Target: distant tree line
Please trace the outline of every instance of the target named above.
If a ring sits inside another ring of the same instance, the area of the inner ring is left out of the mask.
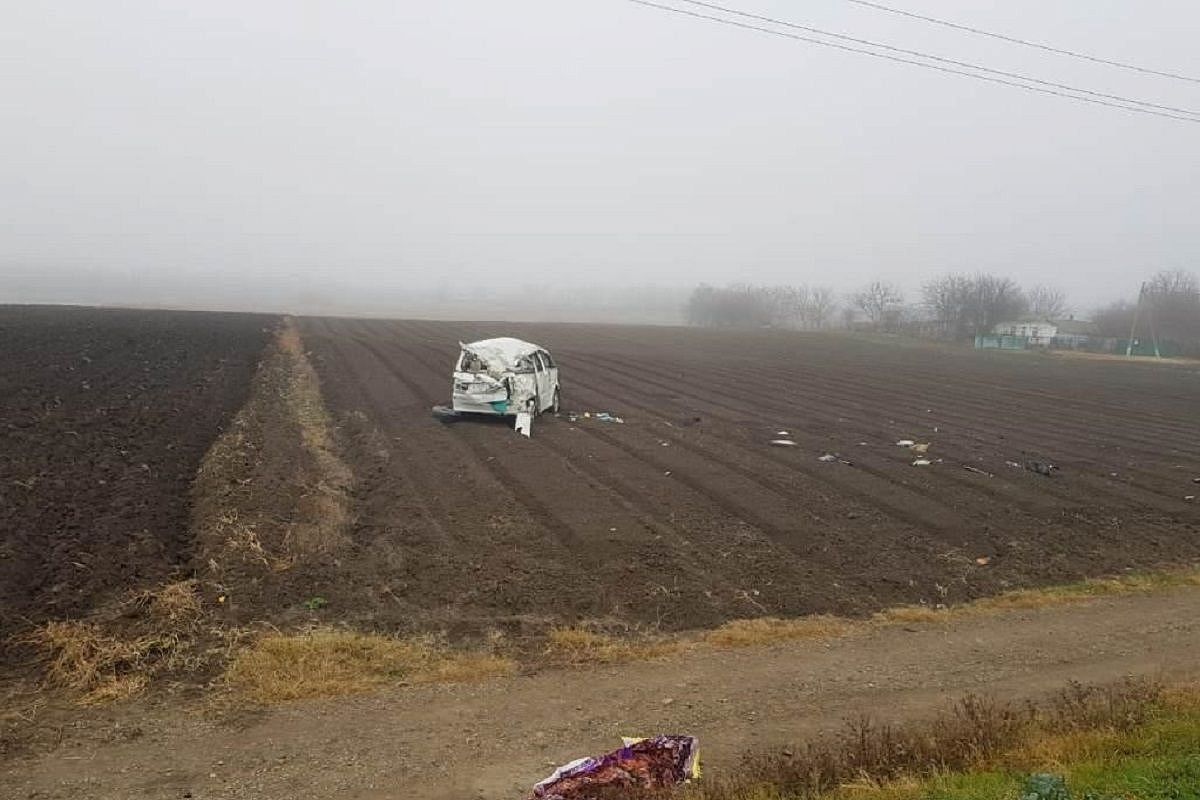
[[[1143,285],[1138,298],[1118,300],[1098,310],[1092,318],[1102,336],[1118,338],[1129,337],[1134,328],[1135,317],[1141,317],[1137,320],[1140,336],[1154,336],[1165,341],[1172,341],[1193,354],[1200,352],[1200,281],[1196,274],[1181,270],[1168,270],[1157,273]]]
[[[899,286],[877,279],[840,299],[830,287],[736,284],[724,287],[701,285],[694,290],[686,303],[685,316],[689,324],[713,327],[781,327],[820,330],[838,323],[845,327],[887,332],[908,332],[953,339],[964,339],[992,331],[1000,323],[1025,319],[1060,321],[1073,316],[1068,298],[1062,289],[1041,285],[1026,289],[1010,278],[984,273],[950,273],[924,282],[917,303],[908,304]],[[1144,283],[1139,302],[1132,299],[1116,301],[1098,310],[1092,319],[1101,337],[1128,338],[1136,314],[1142,314],[1140,324],[1157,336],[1200,352],[1200,281],[1194,273],[1176,270],[1159,272]]]
[[[1052,287],[1038,286],[1026,291],[1010,278],[983,273],[972,275],[959,273],[946,275],[926,282],[922,287],[923,305],[942,334],[950,338],[962,338],[992,331],[997,324],[1029,317],[1056,321],[1070,313],[1065,293]]]
[[[837,307],[834,291],[828,287],[788,286],[759,286],[747,284],[735,284],[726,287],[700,286],[693,291],[685,307],[685,317],[689,324],[712,327],[788,327],[817,330],[829,327]]]

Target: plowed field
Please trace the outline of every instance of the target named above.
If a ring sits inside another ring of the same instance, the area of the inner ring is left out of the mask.
[[[672,328],[410,322],[309,319],[301,326],[332,411],[341,422],[358,480],[356,533],[340,595],[368,600],[374,617],[404,626],[479,629],[590,619],[685,629],[745,616],[867,612],[897,603],[949,603],[1003,590],[1200,558],[1200,502],[1184,499],[1200,492],[1200,372],[1191,367],[1080,361],[815,335],[717,332]],[[447,400],[457,342],[510,334],[546,345],[560,363],[566,409],[617,413],[625,424],[543,416],[527,441],[493,420],[439,424],[428,409]],[[929,444],[929,466],[914,466],[915,452],[895,445],[901,438]],[[1050,477],[1024,468],[1031,461],[1057,465]],[[799,446],[772,447],[781,430]]]
[[[187,572],[192,548],[188,526],[189,491],[199,462],[230,416],[243,403],[272,319],[250,315],[0,306],[0,635],[50,618],[81,616],[108,598]]]

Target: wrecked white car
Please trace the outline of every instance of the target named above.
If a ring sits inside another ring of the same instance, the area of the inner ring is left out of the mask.
[[[452,397],[452,410],[455,414],[470,413],[520,417],[526,414],[534,417],[544,411],[558,412],[561,399],[558,368],[549,352],[538,345],[506,336],[463,345],[454,371]]]

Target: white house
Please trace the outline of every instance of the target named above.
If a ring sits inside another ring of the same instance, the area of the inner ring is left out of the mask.
[[[1014,336],[1028,339],[1030,345],[1037,346],[1049,346],[1050,342],[1057,334],[1058,328],[1055,322],[1044,319],[1026,319],[999,323],[993,328],[993,333],[1004,336]]]
[[[1028,339],[1029,345],[1047,347],[1054,345],[1074,348],[1087,343],[1097,333],[1093,323],[1072,318],[1063,320],[1029,319],[998,323],[993,330],[996,335],[1022,337]]]

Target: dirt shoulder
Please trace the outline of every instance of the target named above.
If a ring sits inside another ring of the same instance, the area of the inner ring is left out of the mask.
[[[66,731],[57,749],[4,765],[1,782],[7,797],[282,798],[517,798],[554,763],[611,747],[619,735],[669,731],[699,735],[707,770],[727,768],[747,749],[774,747],[837,726],[848,717],[868,713],[891,721],[928,715],[953,697],[970,691],[1008,697],[1034,696],[1074,680],[1103,683],[1127,675],[1186,675],[1200,664],[1200,590],[1187,590],[1098,600],[1087,604],[914,626],[878,628],[825,643],[798,643],[769,648],[695,652],[676,660],[579,671],[555,671],[475,685],[409,688],[351,699],[299,704],[267,712],[238,726],[209,720],[180,708],[143,708],[112,712]]]

